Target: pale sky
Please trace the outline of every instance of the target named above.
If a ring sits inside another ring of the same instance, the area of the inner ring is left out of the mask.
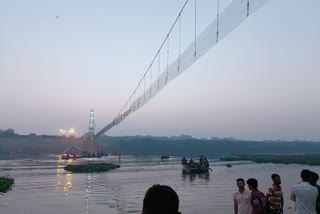
[[[58,134],[59,129],[75,128],[78,136],[88,131],[89,109],[94,109],[97,129],[101,129],[113,119],[127,100],[153,58],[185,1],[186,0],[163,0],[159,1],[141,0],[132,1],[128,0],[57,0],[53,1],[33,0],[0,0],[0,129],[14,128],[18,134]],[[123,122],[105,134],[109,135],[147,135],[166,136],[188,134],[197,137],[231,137],[253,140],[320,140],[320,0],[271,0],[251,16],[181,75],[170,83],[155,97],[140,110],[132,114]],[[197,0],[197,29],[200,33],[216,16],[216,0]],[[190,4],[186,9],[182,21],[184,39],[194,35],[193,0],[189,0]],[[220,0],[222,8],[229,4],[232,0]]]

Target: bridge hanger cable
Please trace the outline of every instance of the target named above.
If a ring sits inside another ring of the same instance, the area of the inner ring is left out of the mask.
[[[181,16],[179,16],[179,52],[178,67],[178,71],[177,69],[178,73],[179,74],[180,67],[181,53],[182,36],[181,27]]]
[[[217,0],[217,19],[216,24],[217,22],[216,31],[217,29],[216,34],[216,43],[218,43],[219,33],[219,11],[220,7],[219,0]]]
[[[195,30],[194,35],[194,61],[196,61],[197,47],[197,41],[196,43],[197,35],[197,0],[195,0],[194,11],[194,28],[195,26],[194,32]]]

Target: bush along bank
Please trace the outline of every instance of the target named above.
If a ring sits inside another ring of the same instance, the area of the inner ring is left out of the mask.
[[[293,164],[310,165],[320,166],[320,155],[318,154],[307,154],[305,155],[243,155],[236,157],[232,157],[220,158],[221,161],[252,161],[258,163],[265,163],[286,164]]]
[[[97,163],[99,164],[94,164],[76,165],[69,165],[63,168],[67,171],[70,171],[76,173],[84,173],[99,172],[103,172],[108,171],[112,169],[120,168],[120,166],[118,165],[113,164],[109,163]]]
[[[14,179],[12,178],[8,178],[0,177],[0,192],[4,193],[8,191],[12,186],[14,183]]]

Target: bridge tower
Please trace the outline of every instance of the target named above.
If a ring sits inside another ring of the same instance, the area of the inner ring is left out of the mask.
[[[88,130],[88,134],[86,134],[86,137],[84,143],[84,150],[90,152],[90,153],[97,152],[99,148],[98,147],[95,142],[95,129],[94,114],[94,110],[90,109],[89,124]]]
[[[92,136],[96,135],[95,134],[95,127],[94,116],[94,112],[91,108],[90,110],[89,125],[89,134]]]

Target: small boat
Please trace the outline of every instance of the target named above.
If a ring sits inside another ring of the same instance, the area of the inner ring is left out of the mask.
[[[121,154],[117,152],[113,152],[108,155],[112,156],[121,156]]]
[[[103,156],[97,156],[90,155],[86,156],[82,156],[82,158],[101,158]]]
[[[202,167],[199,163],[195,163],[195,166],[194,167],[190,167],[190,166],[184,164],[183,166],[185,171],[188,173],[194,174],[199,173],[197,174],[204,173],[208,173],[210,168],[208,167],[206,167],[202,165]]]
[[[170,158],[169,154],[164,155],[163,153],[160,157],[162,159],[169,159]]]
[[[65,159],[66,160],[71,159],[82,158],[82,156],[81,155],[67,154],[68,155],[63,155],[62,154],[61,159]]]

